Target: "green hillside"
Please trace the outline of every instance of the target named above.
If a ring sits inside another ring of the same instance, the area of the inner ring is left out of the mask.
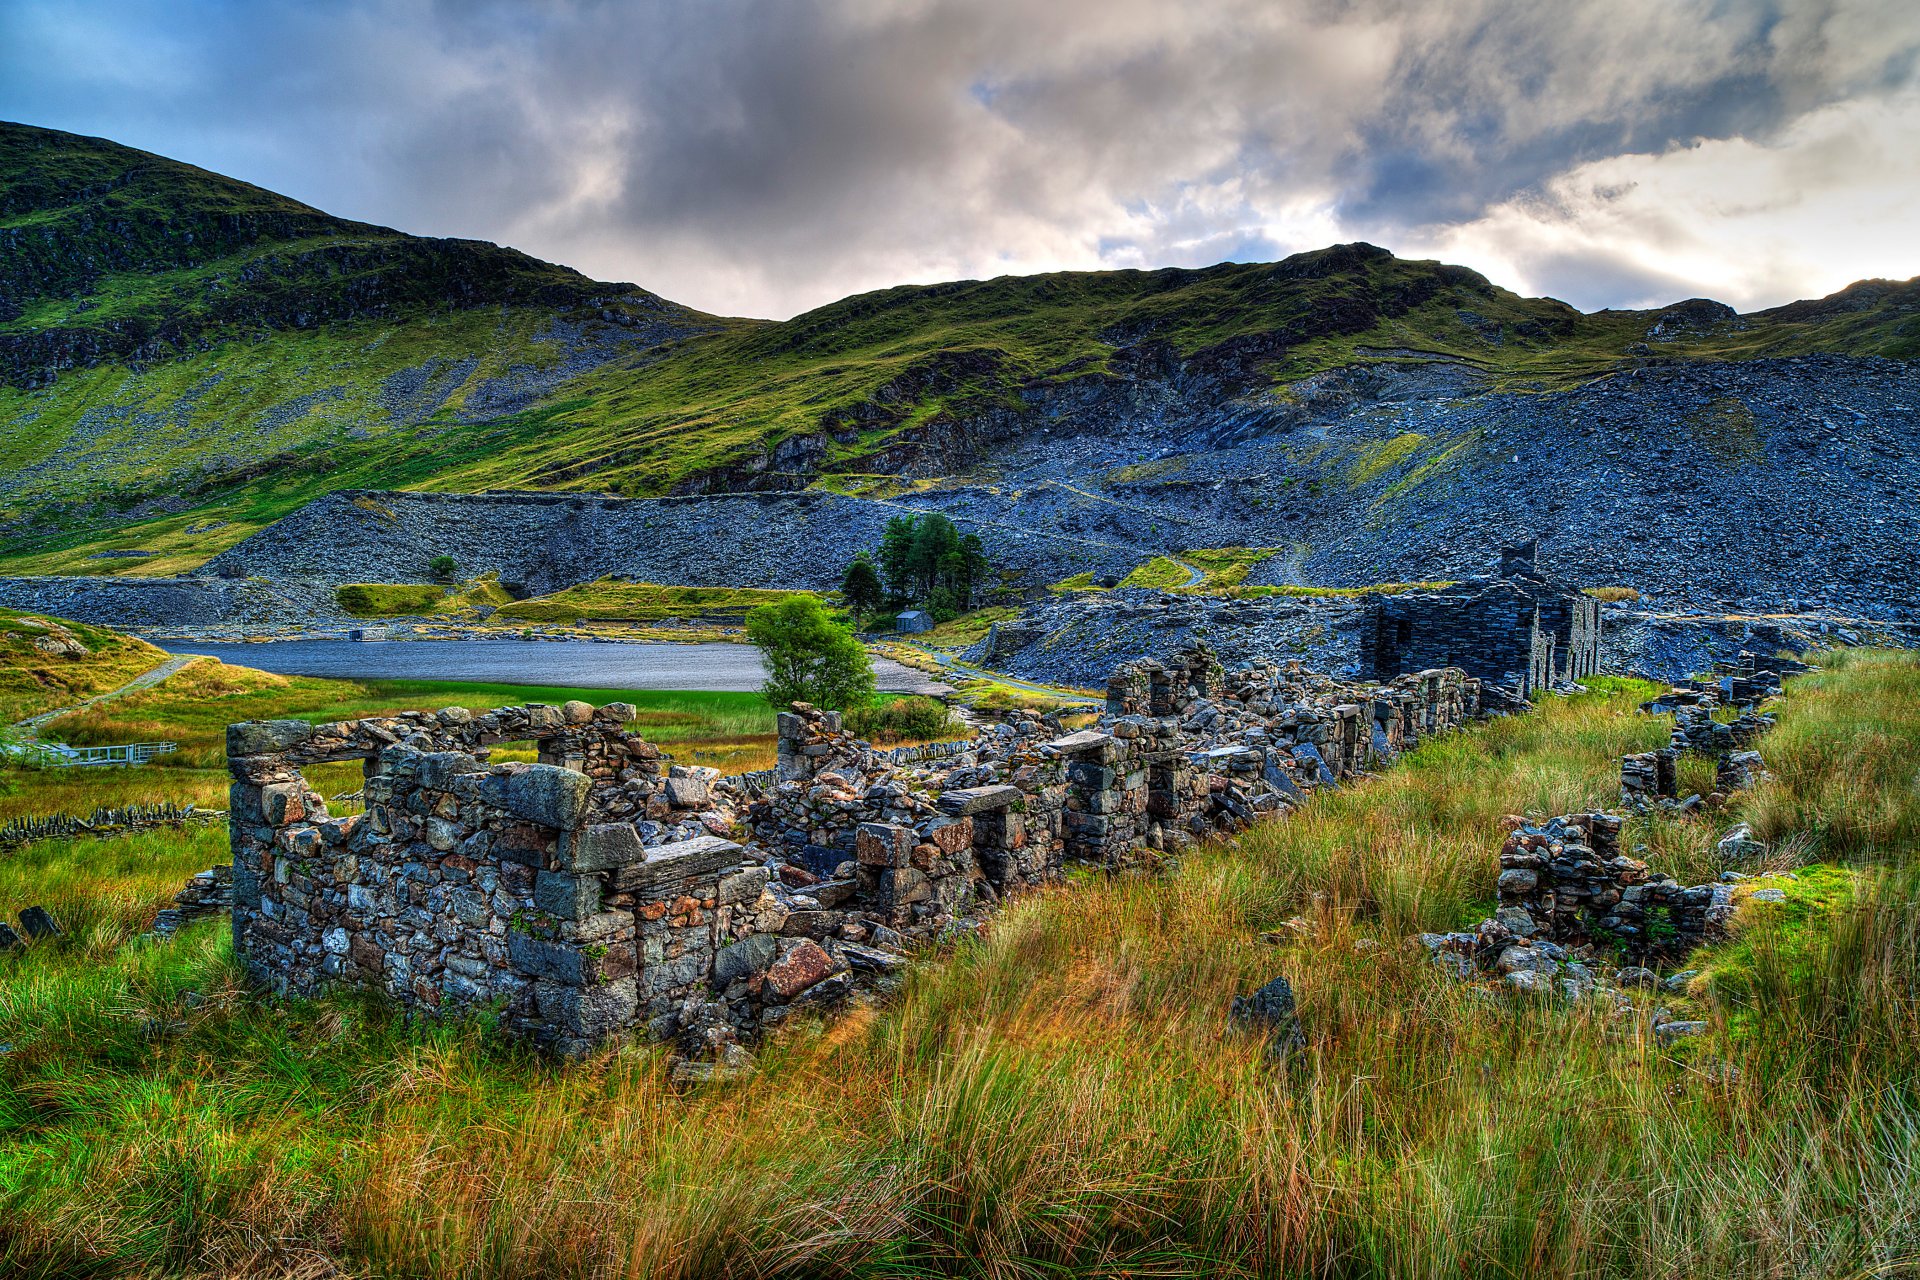
[[[1553,299],[1522,298],[1461,267],[1401,259],[1368,245],[1340,245],[1280,261],[1189,270],[1075,272],[896,288],[846,299],[780,323],[708,318],[626,285],[605,285],[492,244],[425,239],[335,218],[267,191],[111,143],[17,125],[0,125],[0,571],[154,573],[191,567],[316,494],[339,487],[579,489],[641,495],[720,489],[858,485],[864,475],[896,473],[918,449],[937,457],[955,427],[990,415],[1039,417],[1033,402],[1046,388],[1182,376],[1213,394],[1274,387],[1351,362],[1449,360],[1481,371],[1490,387],[1557,389],[1633,365],[1831,351],[1920,356],[1920,283],[1866,282],[1828,298],[1743,317],[1699,300],[1657,312],[1582,313]],[[91,559],[103,548],[151,551],[145,558]]]

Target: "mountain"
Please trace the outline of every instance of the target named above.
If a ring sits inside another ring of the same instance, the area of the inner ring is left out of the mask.
[[[1447,548],[1450,524],[1428,509],[1448,480],[1578,437],[1603,466],[1649,421],[1677,466],[1785,471],[1772,441],[1802,431],[1782,406],[1851,423],[1862,405],[1901,430],[1861,451],[1905,501],[1905,376],[1920,353],[1920,282],[1864,281],[1825,299],[1744,315],[1702,298],[1651,311],[1580,312],[1556,300],[1521,297],[1462,267],[1401,259],[1367,244],[1340,245],[1280,261],[1189,270],[1074,272],[896,288],[846,299],[780,323],[716,318],[484,243],[427,239],[338,219],[266,191],[107,142],[14,125],[0,132],[0,565],[10,571],[156,573],[191,569],[316,496],[336,489],[556,489],[638,496],[816,488],[885,499],[916,495],[1038,532],[1094,517],[1036,514],[1047,503],[1194,513],[1234,498],[1245,520],[1208,519],[1205,545],[1288,542],[1270,490],[1348,500],[1340,537],[1301,537],[1328,571],[1354,577],[1400,563],[1399,546],[1349,546],[1348,523],[1404,524],[1402,545]],[[1593,439],[1590,425],[1612,414],[1621,437]],[[1294,532],[1325,518],[1299,509]]]

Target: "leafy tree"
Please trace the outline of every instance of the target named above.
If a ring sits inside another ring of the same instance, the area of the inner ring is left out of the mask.
[[[793,596],[775,603],[760,606],[748,613],[746,626],[749,640],[758,647],[768,677],[761,692],[773,706],[783,707],[799,700],[835,710],[863,704],[873,696],[874,678],[866,651],[846,626],[834,620],[812,596]]]
[[[885,595],[880,576],[866,552],[857,554],[846,570],[842,584],[842,595],[844,602],[853,615],[856,627],[864,626],[864,620],[882,606]]]
[[[911,564],[917,521],[915,517],[902,515],[889,518],[883,533],[879,567],[889,591],[895,596],[903,600],[912,598],[912,571]]]
[[[432,558],[429,563],[430,571],[439,578],[451,578],[457,570],[457,562],[453,556],[446,554],[441,554]]]
[[[913,531],[909,561],[910,573],[914,583],[917,598],[927,599],[944,580],[943,569],[948,556],[958,550],[959,532],[948,518],[938,513],[929,513],[919,519]]]

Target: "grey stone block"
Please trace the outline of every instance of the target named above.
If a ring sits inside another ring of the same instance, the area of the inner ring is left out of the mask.
[[[560,843],[559,858],[564,868],[578,872],[600,872],[641,862],[647,856],[638,833],[632,823],[608,823],[589,826],[568,836]]]
[[[692,777],[676,776],[668,778],[665,784],[665,792],[668,802],[675,807],[694,808],[706,805],[710,797],[708,784],[705,779]]]
[[[569,920],[583,920],[599,912],[601,904],[601,881],[593,876],[542,870],[535,875],[534,902],[539,909],[559,918]]]
[[[525,933],[510,931],[507,936],[508,955],[515,968],[521,973],[532,978],[576,986],[586,982],[586,958],[583,947],[539,939]]]
[[[569,830],[579,825],[588,811],[591,780],[584,774],[550,765],[537,764],[509,773],[488,775],[480,786],[483,799],[526,821],[557,830]]]
[[[269,721],[254,721],[231,724],[227,727],[227,753],[229,757],[255,756],[285,751],[304,742],[315,734],[315,727],[304,720],[273,720]]]
[[[459,752],[432,752],[420,754],[416,766],[416,777],[421,786],[437,790],[445,790],[449,788],[454,778],[460,775],[479,772],[482,768],[477,759],[471,755]]]
[[[714,958],[713,977],[716,984],[724,985],[763,971],[772,963],[776,953],[775,938],[766,934],[754,934],[739,942],[721,949]]]
[[[535,986],[535,1002],[543,1020],[573,1036],[589,1040],[600,1040],[627,1028],[633,1022],[638,1011],[638,992],[635,980],[629,976],[606,984],[584,988],[552,983],[540,983]]]
[[[771,873],[764,866],[746,867],[722,877],[718,885],[717,903],[724,906],[755,901],[760,897],[769,881]]]
[[[719,837],[703,836],[688,840],[657,846],[647,851],[644,861],[617,869],[612,874],[612,891],[617,892],[652,890],[712,875],[741,861],[742,846]]]
[[[943,812],[955,816],[966,816],[1007,807],[1022,799],[1023,794],[1019,788],[1009,785],[998,785],[948,790],[939,797],[938,805]]]

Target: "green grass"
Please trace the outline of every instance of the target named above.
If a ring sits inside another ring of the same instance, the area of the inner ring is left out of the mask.
[[[1402,465],[1415,456],[1427,441],[1427,437],[1414,433],[1405,433],[1388,439],[1372,442],[1356,449],[1346,471],[1346,482],[1353,487],[1365,484]]]
[[[990,606],[962,614],[914,637],[912,642],[934,648],[956,650],[966,648],[982,640],[996,623],[1016,620],[1020,614],[1020,608],[1009,606]]]
[[[802,1274],[1185,1274],[1699,1276],[1899,1274],[1913,1255],[1920,1191],[1908,1158],[1920,1128],[1920,1015],[1910,997],[1920,950],[1913,757],[1920,748],[1920,669],[1910,655],[1847,654],[1795,687],[1767,751],[1777,777],[1729,813],[1804,854],[1803,964],[1749,963],[1745,987],[1709,982],[1661,1001],[1712,1024],[1708,1036],[1663,1049],[1637,1019],[1594,1008],[1502,1000],[1444,981],[1405,934],[1450,925],[1491,897],[1503,813],[1586,810],[1613,798],[1618,753],[1662,740],[1665,724],[1632,711],[1649,687],[1625,680],[1421,747],[1389,774],[1321,797],[1297,815],[1203,850],[1164,875],[1086,879],[1012,904],[985,935],[921,963],[892,1005],[829,1025],[804,1020],[765,1049],[754,1080],[681,1092],[667,1084],[661,1050],[633,1045],[571,1068],[542,1061],[466,1021],[407,1021],[375,1002],[266,1000],[239,982],[216,921],[159,945],[128,941],[175,881],[220,855],[219,832],[40,846],[0,863],[0,897],[40,892],[74,925],[71,938],[0,963],[0,1259],[25,1274],[285,1274],[289,1258],[354,1273],[423,1276]],[[1309,1043],[1279,1069],[1224,1022],[1227,1000],[1278,971],[1293,978]],[[1700,960],[1722,973],[1772,925],[1748,911],[1735,941]],[[1259,937],[1291,916],[1306,923],[1278,948]]]
[[[248,719],[301,718],[320,723],[400,710],[434,710],[454,704],[476,710],[529,702],[562,703],[575,698],[595,705],[624,700],[637,708],[636,728],[685,763],[707,764],[732,772],[771,766],[775,753],[774,712],[757,693],[584,689],[525,685],[416,681],[349,681],[280,676],[205,659],[155,687],[49,723],[43,736],[80,745],[173,739],[181,749],[148,765],[124,769],[0,769],[0,821],[19,815],[90,811],[94,806],[171,801],[224,809],[227,790],[224,737],[227,724]],[[321,789],[333,793],[358,788],[359,766],[346,764],[309,772]],[[510,748],[500,748],[498,758],[514,758]]]
[[[497,616],[501,621],[548,622],[649,622],[672,618],[740,621],[753,608],[803,593],[772,589],[672,586],[604,578],[545,596],[509,603],[499,609]]]
[[[1168,590],[1185,585],[1192,576],[1187,567],[1171,557],[1156,557],[1132,569],[1119,583],[1119,587],[1129,587]]]
[[[424,583],[352,583],[339,585],[334,592],[341,608],[352,617],[371,618],[469,614],[479,605],[497,608],[514,603],[514,598],[498,585],[497,575],[491,575],[460,585]]]

